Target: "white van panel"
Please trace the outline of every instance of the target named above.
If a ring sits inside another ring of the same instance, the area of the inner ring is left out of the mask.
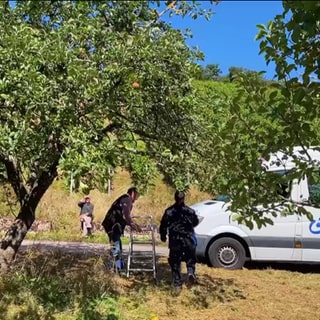
[[[294,251],[295,245],[296,231],[298,220],[297,215],[281,216],[280,211],[277,217],[274,217],[270,214],[265,214],[273,221],[274,225],[263,226],[260,230],[255,226],[252,230],[243,224],[239,224],[235,221],[231,221],[231,224],[242,230],[246,234],[250,240],[250,244],[253,248],[251,258],[258,260],[267,260],[272,258],[281,259],[301,259],[301,256],[296,256]],[[267,256],[265,254],[268,247],[269,252]]]
[[[309,192],[307,178],[305,177],[299,182],[297,179],[293,180],[292,185],[291,196],[291,200],[299,203],[307,201],[309,198]]]
[[[261,261],[281,261],[285,260],[288,261],[301,261],[301,258],[296,258],[293,254],[293,250],[291,250],[284,248],[276,248],[264,247],[254,248],[256,255],[256,256],[254,260]],[[297,256],[301,256],[301,249],[295,249],[296,253],[297,251]]]
[[[319,208],[315,208],[311,206],[304,206],[307,211],[311,212],[313,216],[313,220],[311,222],[304,214],[300,219],[302,227],[302,238],[301,238],[303,250],[302,261],[320,261],[320,217]]]

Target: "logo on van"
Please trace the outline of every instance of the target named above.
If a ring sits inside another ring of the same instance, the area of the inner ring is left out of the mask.
[[[316,234],[320,234],[320,218],[316,221],[317,220],[312,220],[309,225],[309,229],[311,233]]]

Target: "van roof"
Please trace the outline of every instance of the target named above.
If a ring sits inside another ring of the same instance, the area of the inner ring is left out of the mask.
[[[267,171],[284,171],[282,170],[288,171],[296,167],[296,162],[298,161],[307,163],[311,166],[320,166],[320,147],[311,147],[305,150],[308,152],[306,152],[300,147],[294,147],[292,153],[284,151],[279,151],[270,155],[270,160],[262,160],[262,166],[266,168]]]

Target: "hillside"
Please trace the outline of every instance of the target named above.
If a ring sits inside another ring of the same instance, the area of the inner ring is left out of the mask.
[[[61,239],[65,238],[69,240],[71,235],[79,235],[79,222],[78,218],[79,210],[77,203],[84,195],[80,193],[70,193],[67,189],[63,180],[56,180],[45,194],[40,203],[37,209],[36,216],[36,221],[51,221],[55,233],[59,234],[58,238]],[[158,178],[152,187],[136,201],[132,214],[140,215],[144,214],[153,215],[156,223],[159,223],[165,208],[173,203],[173,198],[174,190],[166,185]],[[115,175],[112,185],[112,190],[111,194],[102,193],[94,189],[90,194],[91,200],[95,207],[94,211],[95,219],[97,223],[101,222],[107,210],[116,198],[127,191],[131,184],[130,178],[128,172],[119,170]],[[195,188],[191,188],[187,196],[187,203],[191,204],[211,197],[206,193],[200,192]],[[17,208],[6,204],[6,195],[7,189],[2,191],[1,203],[3,210],[1,216],[5,216],[13,218]]]

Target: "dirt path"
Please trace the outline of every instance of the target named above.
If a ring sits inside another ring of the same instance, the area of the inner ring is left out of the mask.
[[[51,251],[61,251],[67,253],[78,253],[92,255],[102,255],[106,254],[109,248],[108,244],[87,243],[81,242],[74,242],[58,241],[36,240],[24,240],[21,245],[21,250],[26,250],[34,248],[37,249]],[[168,248],[165,246],[156,246],[156,252],[157,256],[168,256]],[[151,248],[151,245],[146,245],[140,244],[135,246],[135,251],[144,252],[150,252]],[[128,251],[128,245],[123,245],[123,251],[126,255]]]

